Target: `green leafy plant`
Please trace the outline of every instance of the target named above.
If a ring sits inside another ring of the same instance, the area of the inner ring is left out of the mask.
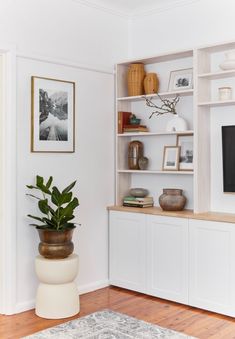
[[[30,189],[36,190],[42,194],[42,198],[39,197],[33,194],[26,194],[31,197],[38,200],[38,207],[42,215],[41,217],[35,216],[28,214],[28,218],[29,217],[36,220],[41,222],[41,224],[31,224],[29,225],[34,226],[38,229],[43,229],[61,231],[67,229],[76,228],[76,223],[70,221],[74,219],[74,210],[79,206],[79,202],[77,198],[73,197],[73,193],[71,191],[75,185],[76,181],[73,182],[68,186],[61,192],[59,190],[55,185],[51,188],[53,180],[52,175],[45,184],[44,182],[44,178],[38,175],[36,177],[36,186],[31,185],[27,185],[27,188]]]

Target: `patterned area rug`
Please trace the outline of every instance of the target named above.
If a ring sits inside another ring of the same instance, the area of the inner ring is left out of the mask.
[[[152,339],[156,338],[175,339],[191,339],[195,338],[178,332],[167,329],[142,321],[136,319],[132,317],[109,310],[96,312],[84,317],[64,323],[54,327],[53,327],[23,338],[40,339],[94,339]]]

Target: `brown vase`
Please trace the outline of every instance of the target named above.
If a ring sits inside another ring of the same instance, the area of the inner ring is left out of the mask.
[[[128,165],[129,169],[135,170],[139,170],[140,169],[139,164],[139,159],[143,157],[143,143],[137,140],[136,140],[129,143],[128,152]]]
[[[144,88],[145,94],[150,94],[157,93],[159,88],[159,80],[156,73],[147,73],[147,74],[144,79]]]
[[[67,229],[63,231],[57,231],[49,230],[37,229],[39,234],[40,240],[40,242],[38,248],[40,255],[41,255],[46,258],[51,259],[63,259],[67,257],[71,254],[72,254],[74,249],[74,245],[72,241],[71,242],[74,228],[70,229]]]
[[[129,66],[128,71],[127,77],[128,83],[128,96],[136,96],[144,94],[144,84],[143,84],[145,76],[144,64],[140,63],[134,63]]]
[[[184,192],[180,189],[163,189],[163,193],[159,198],[159,203],[162,209],[166,211],[178,211],[183,210],[184,207],[186,203],[186,197],[181,193]]]

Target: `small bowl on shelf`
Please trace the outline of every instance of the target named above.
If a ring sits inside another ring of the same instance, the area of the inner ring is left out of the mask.
[[[130,118],[130,124],[135,125],[139,125],[141,121],[141,119],[137,118]]]
[[[148,194],[149,193],[147,189],[141,188],[134,188],[130,189],[130,192],[129,192],[131,196],[138,197],[146,197]]]

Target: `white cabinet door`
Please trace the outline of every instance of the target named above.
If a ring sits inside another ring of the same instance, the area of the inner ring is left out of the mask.
[[[188,219],[167,217],[163,216],[148,216],[147,221],[147,293],[156,296],[167,299],[184,303],[188,303]]]
[[[146,242],[145,238],[146,228],[145,215],[143,214],[111,211],[109,223],[110,227],[110,283],[114,285],[122,287],[141,292],[145,292],[146,272]]]
[[[190,305],[233,316],[235,316],[235,224],[196,220],[189,220],[189,228],[190,240],[189,242],[190,256],[189,268],[190,272],[189,285],[189,303]]]

